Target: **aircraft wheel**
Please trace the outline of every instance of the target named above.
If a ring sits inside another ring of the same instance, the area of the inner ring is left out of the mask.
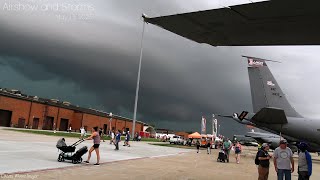
[[[77,164],[77,161],[74,159],[72,159],[72,163],[75,164]]]
[[[57,160],[59,161],[57,162],[62,162],[62,158],[61,155],[59,155]]]

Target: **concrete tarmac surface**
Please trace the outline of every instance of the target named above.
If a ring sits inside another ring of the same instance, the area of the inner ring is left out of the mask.
[[[1,135],[0,140],[0,154],[1,158],[0,173],[0,179],[66,179],[75,180],[82,179],[103,180],[107,179],[158,180],[169,180],[173,179],[182,180],[195,180],[208,179],[227,180],[231,179],[244,180],[258,179],[257,167],[254,163],[254,157],[256,153],[256,148],[250,147],[244,147],[240,164],[235,163],[234,153],[231,153],[230,159],[230,163],[225,163],[217,162],[218,150],[212,150],[212,154],[208,155],[205,149],[201,150],[198,155],[195,150],[183,149],[150,145],[145,142],[133,142],[131,147],[126,147],[120,146],[120,151],[117,152],[113,150],[114,146],[102,142],[101,166],[94,166],[96,156],[93,154],[90,164],[73,165],[72,163],[64,162],[57,162],[56,158],[58,154],[55,144],[58,137],[29,134],[0,130]],[[317,180],[320,179],[320,158],[313,153],[313,174],[311,179]],[[276,179],[275,171],[272,162],[271,164],[269,178],[271,180]],[[292,179],[298,179],[297,172],[297,158],[295,158],[295,171],[292,175]],[[72,142],[77,139],[68,137],[67,142]],[[84,142],[89,146],[92,142]],[[88,156],[85,153],[84,159]]]
[[[49,136],[26,133],[5,130],[0,127],[0,156],[1,160],[0,169],[0,174],[9,173],[23,172],[44,169],[61,168],[66,167],[81,166],[81,164],[74,165],[70,161],[62,162],[58,162],[57,159],[59,153],[55,143],[62,137],[53,136]],[[150,157],[158,157],[177,154],[186,152],[190,152],[190,150],[167,147],[162,147],[150,145],[146,142],[131,142],[132,146],[130,147],[126,147],[122,146],[124,141],[121,141],[119,145],[120,150],[115,152],[115,146],[109,144],[109,141],[103,142],[101,141],[100,149],[101,163],[143,158]],[[78,145],[76,150],[84,146],[90,148],[93,144],[93,140],[89,140]],[[68,146],[80,139],[75,138],[65,138]],[[94,151],[90,161],[91,165],[96,162],[96,156]],[[82,157],[84,161],[87,159],[88,153],[87,153]]]

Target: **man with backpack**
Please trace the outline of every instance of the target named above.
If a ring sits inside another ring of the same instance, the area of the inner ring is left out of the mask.
[[[268,153],[269,147],[270,146],[266,143],[263,143],[260,150],[257,152],[255,160],[255,164],[258,165],[258,173],[259,175],[258,180],[267,180],[269,175],[269,170],[270,164],[269,160],[273,157]]]

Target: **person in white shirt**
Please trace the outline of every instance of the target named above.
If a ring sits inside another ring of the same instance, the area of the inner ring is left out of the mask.
[[[291,173],[295,172],[294,171],[294,163],[292,150],[288,147],[287,146],[287,141],[285,140],[281,140],[280,142],[280,146],[277,148],[275,150],[273,154],[274,154],[274,163],[275,171],[277,172],[278,180],[283,180],[284,175],[286,180],[291,180]]]
[[[81,135],[80,139],[83,139],[86,133],[85,129],[83,128],[85,127],[81,127],[80,130]]]
[[[111,134],[110,144],[114,144],[115,133],[112,131]]]

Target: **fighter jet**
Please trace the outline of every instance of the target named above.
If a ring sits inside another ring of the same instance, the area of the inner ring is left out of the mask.
[[[320,5],[320,1],[314,0],[307,1],[295,0],[273,0],[269,1],[232,6],[216,9],[186,13],[151,18],[143,16],[145,22],[157,25],[167,30],[199,43],[205,43],[214,46],[250,46],[273,45],[320,45],[320,23],[316,20],[320,18],[320,12],[318,8]],[[289,103],[269,69],[266,63],[269,60],[246,56],[248,60],[248,68],[254,113],[249,113],[245,110],[239,115],[236,113],[228,117],[235,119],[239,123],[252,125],[261,129],[280,135],[293,142],[297,143],[303,141],[309,143],[310,146],[309,151],[320,152],[320,120],[306,118],[300,115]]]

